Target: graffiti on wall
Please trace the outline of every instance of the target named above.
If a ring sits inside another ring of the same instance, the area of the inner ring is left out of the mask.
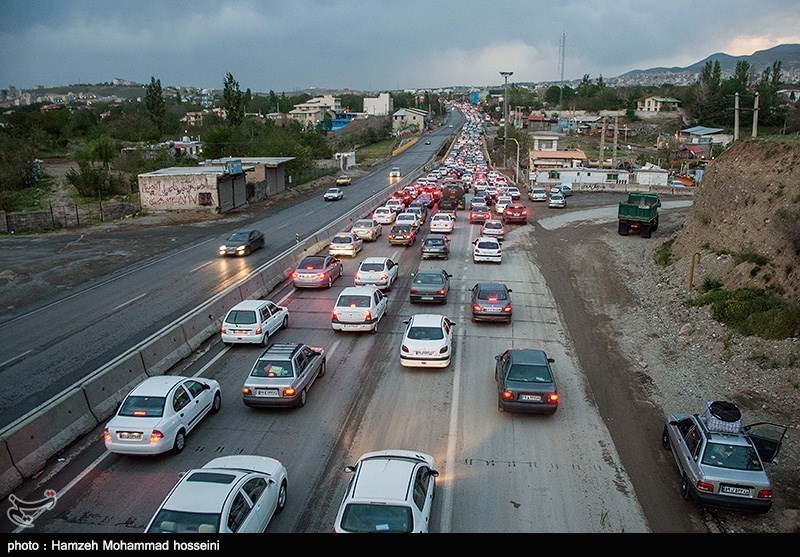
[[[210,189],[203,183],[197,183],[196,177],[171,177],[168,181],[159,178],[140,184],[140,199],[142,206],[167,208],[174,207],[196,207],[200,205],[200,193],[206,193]]]

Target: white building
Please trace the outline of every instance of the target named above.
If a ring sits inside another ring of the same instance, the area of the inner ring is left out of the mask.
[[[648,185],[667,186],[669,179],[669,171],[649,163],[642,167],[633,171],[633,182],[642,185]]]
[[[386,92],[378,94],[378,97],[373,98],[369,97],[365,97],[363,101],[363,112],[370,116],[388,116],[394,112],[393,104],[393,100],[390,94]]]
[[[569,182],[574,185],[587,184],[608,184],[612,185],[621,184],[627,184],[629,181],[629,171],[620,169],[606,169],[596,168],[581,167],[577,168],[548,168],[538,169],[531,172],[530,179],[540,186],[547,186],[565,182]]]

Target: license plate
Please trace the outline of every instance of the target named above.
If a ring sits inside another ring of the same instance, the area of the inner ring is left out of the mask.
[[[142,432],[118,432],[117,437],[122,440],[141,440],[142,436]]]
[[[433,300],[433,297],[431,296],[423,296],[422,295],[421,300]]]
[[[750,490],[747,488],[736,487],[730,486],[721,486],[720,491],[722,493],[740,495],[750,495]]]
[[[255,392],[256,396],[267,397],[278,397],[278,390],[276,389],[256,389]]]
[[[541,402],[542,398],[540,395],[521,394],[519,398],[519,400],[524,401]]]
[[[417,351],[417,355],[420,356],[433,356],[435,352],[431,351]]]
[[[241,335],[245,335],[249,333],[249,331],[245,330],[234,330],[232,331],[234,334]]]

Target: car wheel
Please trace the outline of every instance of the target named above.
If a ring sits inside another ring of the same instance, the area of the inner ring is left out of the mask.
[[[269,335],[268,331],[265,331],[262,340],[262,345],[266,347],[268,346],[269,342]]]
[[[687,477],[683,474],[680,484],[680,493],[683,499],[689,500],[691,496],[689,485],[689,481]]]
[[[670,442],[668,432],[666,424],[662,432],[661,441],[662,446],[665,450],[669,450],[670,448]]]
[[[501,403],[498,400],[498,411],[501,412],[505,412],[504,408],[503,408]]]
[[[220,411],[221,407],[221,395],[218,391],[214,396],[211,411],[211,413],[216,414]]]
[[[182,452],[185,447],[185,433],[183,429],[180,429],[177,434],[172,448],[172,454],[178,454]]]
[[[325,375],[326,371],[326,361],[327,360],[323,359],[320,369],[319,374],[318,372],[318,377],[322,377]]]
[[[288,315],[284,317],[284,318],[281,325],[281,329],[287,329],[288,325]]]
[[[370,332],[373,334],[379,333],[378,332],[380,319],[378,319],[375,323],[373,327]]]
[[[276,514],[282,512],[284,508],[286,503],[287,493],[287,481],[283,480],[280,486],[276,504]]]
[[[331,288],[332,286],[333,280],[331,276],[329,274],[328,279],[327,288]]]
[[[306,389],[303,389],[300,394],[299,401],[298,399],[297,407],[303,407],[306,403]]]

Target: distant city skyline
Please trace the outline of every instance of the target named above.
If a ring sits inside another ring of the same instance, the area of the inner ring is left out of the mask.
[[[514,71],[513,82],[559,82],[559,47],[562,34],[566,35],[564,79],[570,82],[583,76],[612,78],[636,69],[688,66],[713,54],[746,55],[781,44],[800,43],[800,21],[797,0],[766,0],[757,4],[747,0],[675,0],[668,5],[650,0],[566,0],[556,3],[527,0],[501,0],[491,5],[472,0],[424,2],[420,0],[341,0],[334,3],[317,0],[272,1],[148,0],[126,3],[85,0],[6,0],[0,26],[0,48],[4,54],[0,69],[0,87],[30,88],[109,82],[115,77],[148,84],[152,75],[165,86],[188,86],[220,90],[227,72],[233,75],[242,90],[288,92],[314,88],[365,91],[428,89],[456,86],[491,86],[503,83],[500,70]]]

